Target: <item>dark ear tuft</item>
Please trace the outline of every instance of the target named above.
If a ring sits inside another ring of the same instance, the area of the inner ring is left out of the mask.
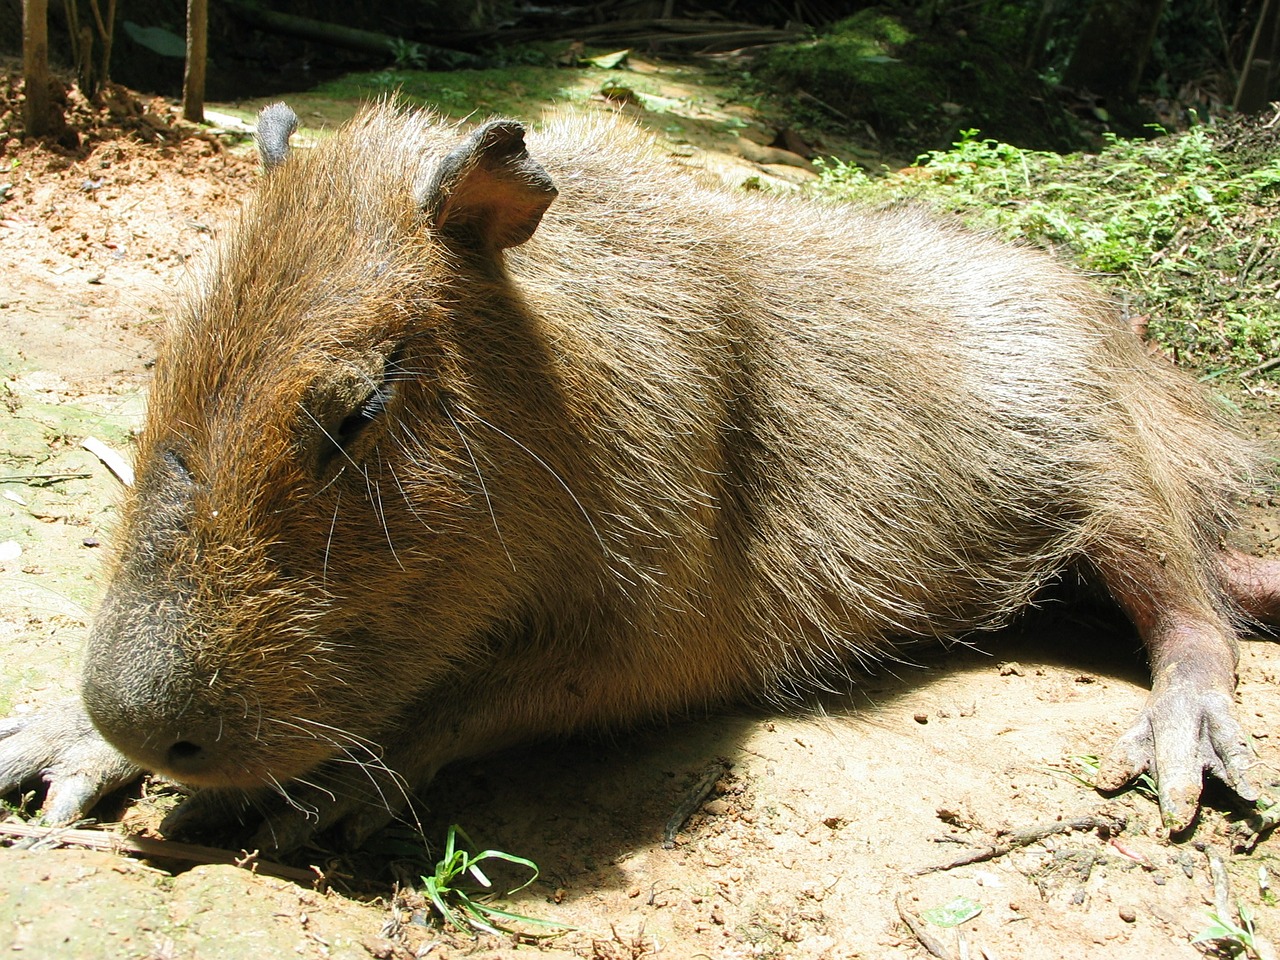
[[[530,238],[557,192],[547,172],[529,156],[525,146],[523,125],[511,120],[492,120],[474,131],[442,160],[419,194],[418,200],[434,228],[451,236],[466,232],[488,249],[501,249],[521,244]]]
[[[267,106],[259,113],[256,132],[256,140],[264,169],[269,172],[286,161],[289,151],[289,138],[298,127],[298,120],[294,112],[282,102]]]

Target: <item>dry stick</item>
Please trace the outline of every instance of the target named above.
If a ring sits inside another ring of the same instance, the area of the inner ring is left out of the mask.
[[[926,951],[939,960],[952,960],[951,955],[944,945],[931,933],[926,929],[922,920],[907,910],[903,899],[900,895],[895,902],[899,916]]]
[[[717,762],[709,767],[702,778],[680,803],[666,825],[664,832],[663,847],[669,849],[675,847],[675,838],[684,825],[714,789],[716,784],[729,770],[729,764],[722,762]]]
[[[127,487],[132,486],[134,482],[134,471],[125,459],[101,441],[93,437],[87,437],[81,441],[81,447],[94,455]]]
[[[1205,850],[1209,864],[1214,892],[1214,907],[1219,917],[1225,921],[1232,917],[1230,902],[1229,882],[1223,858],[1217,851],[1210,847]]]
[[[1218,918],[1223,922],[1235,923],[1236,914],[1231,911],[1229,878],[1226,870],[1224,858],[1216,849],[1207,846],[1205,853],[1208,860],[1214,891],[1214,907]],[[1269,941],[1255,934],[1253,949],[1249,952],[1250,956],[1256,956],[1261,960],[1275,960],[1275,951]]]
[[[1276,357],[1254,367],[1248,369],[1239,374],[1240,379],[1244,379],[1267,371],[1280,365],[1280,357]]]
[[[114,853],[178,860],[201,864],[225,864],[249,869],[256,873],[313,885],[324,877],[315,870],[306,870],[257,859],[256,853],[236,853],[230,850],[151,838],[123,836],[100,830],[48,827],[12,822],[0,823],[0,834],[108,851]]]
[[[46,474],[29,474],[0,476],[0,483],[54,482],[58,482],[76,479],[89,479],[94,475],[90,473],[50,473]]]
[[[1090,816],[1043,826],[1028,828],[1010,833],[1006,841],[988,847],[946,864],[920,868],[911,872],[912,876],[920,876],[999,858],[1015,850],[1040,841],[1050,836],[1072,832],[1086,832],[1094,830],[1105,830],[1114,834],[1122,831],[1126,823],[1125,818],[1094,817]]]

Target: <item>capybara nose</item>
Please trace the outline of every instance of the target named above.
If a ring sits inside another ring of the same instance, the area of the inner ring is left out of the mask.
[[[102,730],[104,736],[128,756],[147,768],[191,785],[206,785],[224,783],[232,779],[232,771],[238,768],[228,755],[225,741],[218,738],[216,726],[197,723],[180,727],[161,725],[138,730],[122,737],[118,731]]]
[[[86,682],[83,693],[86,711],[93,724],[104,738],[137,764],[184,782],[199,784],[225,780],[228,757],[221,734],[223,723],[214,711],[205,712],[187,698],[186,708],[176,717],[163,700],[127,696],[129,691],[122,686]]]
[[[165,751],[165,760],[162,767],[180,780],[187,776],[207,773],[213,761],[215,751],[209,750],[199,742],[189,739],[182,739],[169,744]]]

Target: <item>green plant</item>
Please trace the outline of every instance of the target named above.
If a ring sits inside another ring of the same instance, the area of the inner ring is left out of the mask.
[[[433,875],[422,877],[424,892],[442,919],[464,933],[485,932],[500,935],[505,933],[535,939],[557,936],[572,929],[566,925],[526,916],[501,909],[487,902],[489,892],[477,894],[467,887],[475,883],[485,891],[490,891],[492,883],[480,866],[484,861],[503,861],[526,868],[531,874],[525,882],[508,891],[505,896],[511,896],[532,884],[539,877],[539,869],[531,860],[505,852],[489,849],[473,854],[458,843],[459,838],[472,848],[477,845],[456,823],[448,828],[443,856],[437,864]],[[532,932],[521,929],[513,924],[526,924],[546,931]]]
[[[976,917],[982,912],[983,906],[977,902],[965,896],[956,896],[944,905],[925,910],[921,914],[922,918],[937,926],[946,927],[953,927],[958,926]]]
[[[1251,371],[1280,353],[1280,305],[1271,286],[1280,260],[1280,164],[1270,151],[1255,158],[1223,152],[1208,129],[1199,126],[1182,135],[1137,141],[1108,136],[1100,153],[1063,155],[1023,149],[965,130],[949,150],[924,153],[910,169],[873,179],[857,168],[831,161],[820,167],[819,193],[879,204],[902,201],[923,202],[1003,235],[1069,251],[1084,269],[1101,275],[1126,301],[1132,314],[1149,317],[1149,336],[1176,358],[1209,371]]]
[[[1212,924],[1193,939],[1192,943],[1214,942],[1223,953],[1231,957],[1244,956],[1252,959],[1261,956],[1258,945],[1258,940],[1251,912],[1245,903],[1239,901],[1238,908],[1241,923],[1237,924],[1228,916],[1224,917],[1215,911],[1208,912],[1207,916]]]
[[[393,59],[394,67],[398,69],[425,69],[428,64],[427,53],[421,44],[397,37],[388,40],[388,46]]]

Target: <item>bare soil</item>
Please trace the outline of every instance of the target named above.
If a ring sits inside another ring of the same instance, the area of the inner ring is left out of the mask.
[[[1246,903],[1262,936],[1275,936],[1280,917],[1266,884],[1276,865],[1274,840],[1258,838],[1225,790],[1212,789],[1192,835],[1169,841],[1150,797],[1134,790],[1106,799],[1082,783],[1083,757],[1103,754],[1144,702],[1148,675],[1135,637],[1107,616],[1052,609],[981,647],[922,652],[803,712],[734,711],[602,741],[539,745],[457,766],[443,774],[424,798],[420,827],[434,846],[458,822],[482,844],[530,858],[542,867],[539,880],[507,902],[516,910],[577,928],[540,946],[488,935],[476,940],[432,924],[410,886],[433,858],[410,826],[388,832],[362,855],[312,848],[297,860],[326,876],[323,891],[230,866],[146,863],[109,853],[57,847],[0,850],[0,953],[75,958],[448,957],[725,958],[916,958],[925,950],[905,921],[966,896],[981,912],[953,928],[918,920],[946,956],[1001,958],[1172,958],[1204,955],[1191,940],[1208,927],[1216,898],[1210,862],[1224,862],[1231,908]],[[254,185],[257,164],[248,151],[178,124],[168,103],[134,101],[111,122],[85,121],[74,152],[0,139],[0,712],[29,710],[74,688],[80,647],[101,587],[120,484],[80,442],[94,436],[126,454],[146,398],[149,361],[170,292]],[[1280,647],[1251,641],[1243,646],[1239,695],[1243,721],[1256,740],[1260,781],[1277,787]],[[120,801],[125,829],[147,835],[170,797],[154,783]],[[676,149],[673,161],[768,175],[734,150],[713,156],[699,149]],[[1244,537],[1271,550],[1280,512],[1262,504]],[[1253,412],[1248,427],[1274,436],[1272,415]],[[664,843],[669,822],[683,806],[693,813]],[[934,869],[985,851],[990,858],[950,869]],[[1012,835],[1037,828],[1039,839],[1018,846]]]

